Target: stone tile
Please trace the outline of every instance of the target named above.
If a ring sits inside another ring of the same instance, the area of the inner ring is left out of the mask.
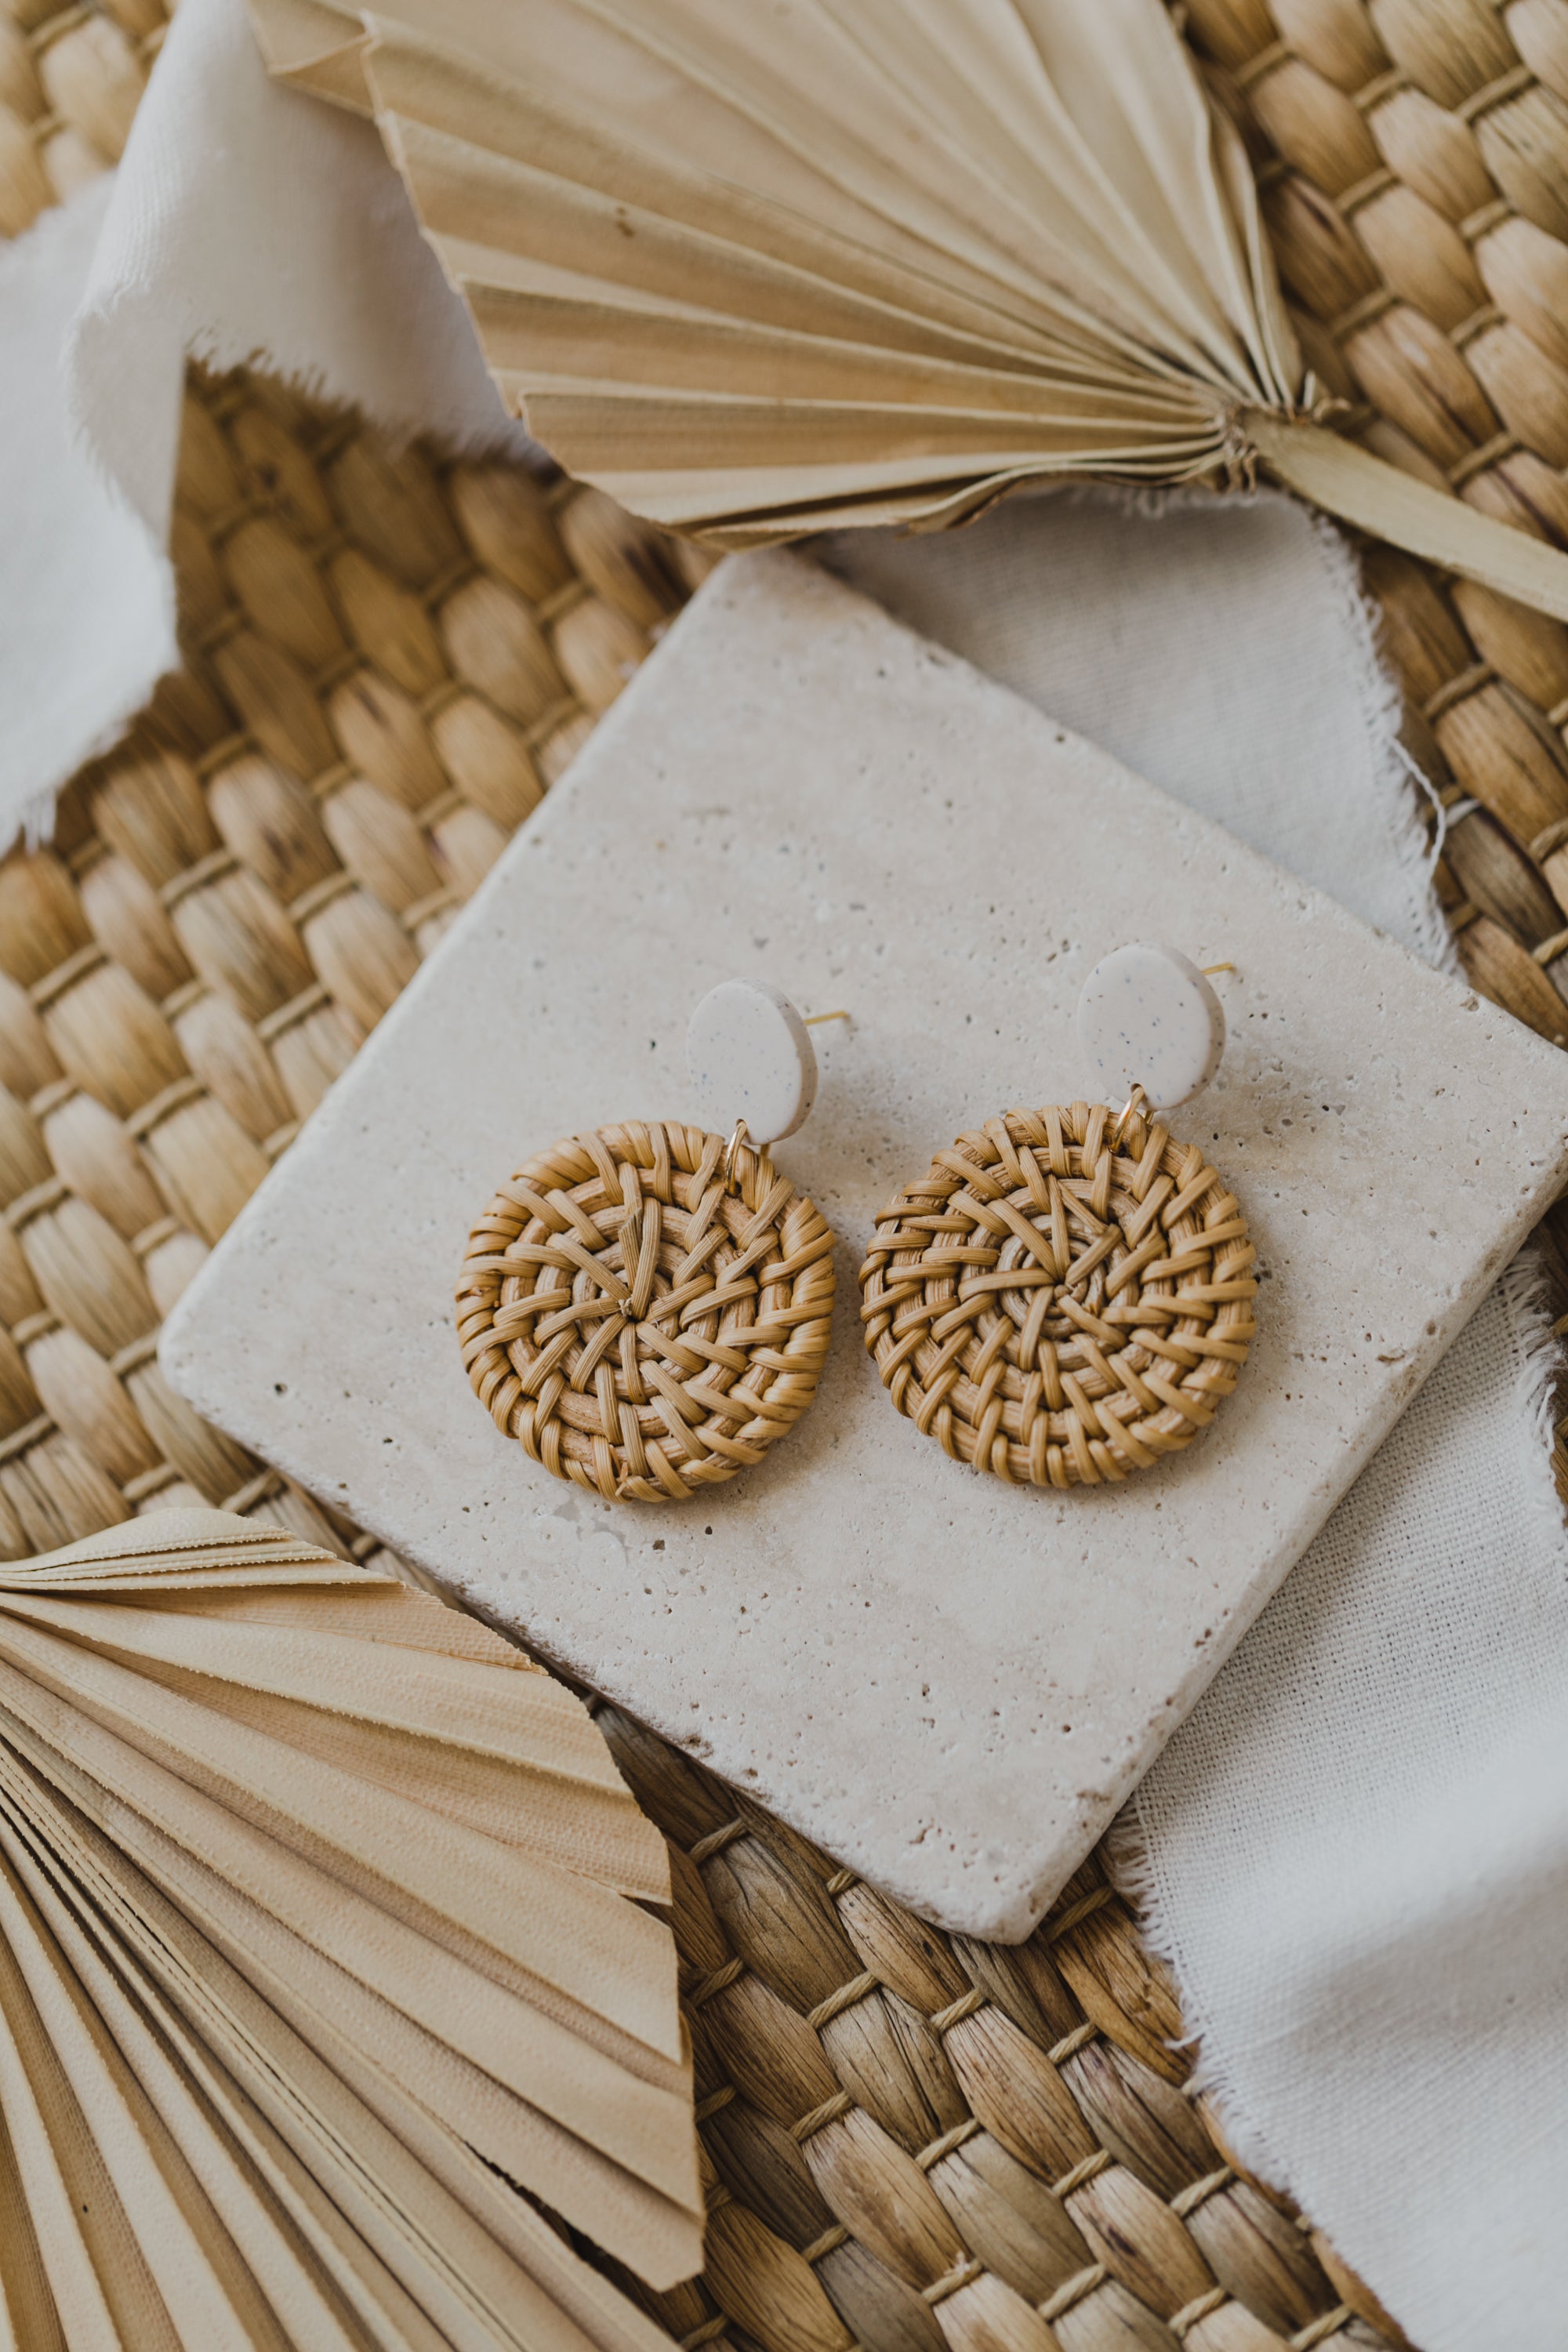
[[[164,1332],[164,1369],[198,1407],[500,1622],[693,1750],[858,1870],[951,1928],[1012,1938],[1026,1932],[1321,1523],[1564,1178],[1568,1057],[795,556],[738,559],[710,581],[216,1251]],[[1109,948],[1147,936],[1238,969],[1223,982],[1231,1043],[1215,1086],[1172,1118],[1235,1184],[1260,1251],[1259,1339],[1236,1396],[1188,1453],[1120,1487],[1060,1494],[1010,1488],[957,1467],[889,1408],[860,1344],[857,1268],[874,1213],[939,1144],[998,1110],[1085,1092],[1071,1018],[1081,978]],[[769,978],[806,1011],[848,1006],[855,1021],[815,1031],[824,1072],[814,1117],[775,1156],[840,1234],[835,1347],[816,1406],[761,1467],[689,1507],[605,1507],[552,1479],[498,1434],[467,1387],[450,1323],[452,1285],[469,1221],[516,1160],[576,1129],[626,1118],[688,1117],[683,1036],[694,1000],[731,972]]]

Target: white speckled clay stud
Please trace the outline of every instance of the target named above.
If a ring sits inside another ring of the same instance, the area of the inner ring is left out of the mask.
[[[1011,1482],[1065,1487],[1116,1482],[1188,1445],[1233,1389],[1255,1334],[1253,1250],[1238,1203],[1198,1147],[1175,1141],[1159,1117],[1213,1081],[1225,1046],[1224,1012],[1205,975],[1176,950],[1140,942],[1111,952],[1090,971],[1079,1002],[1078,1030],[1085,1058],[1108,1099],[1005,1112],[960,1138],[879,1216],[860,1277],[867,1343],[895,1405],[953,1456]]]
[[[1141,941],[1120,948],[1102,959],[1090,971],[1079,997],[1076,1022],[1080,1046],[1093,1082],[1112,1102],[1124,1102],[1139,1086],[1155,1110],[1175,1108],[1210,1084],[1217,1072],[1226,1042],[1224,1010],[1206,976],[1177,950]]]
[[[701,999],[691,1014],[687,1038],[688,1064],[697,1116],[703,1126],[729,1136],[742,1120],[752,1142],[764,1147],[795,1133],[810,1114],[816,1090],[817,1065],[807,1026],[791,1001],[765,982],[733,978],[717,985]]]
[[[485,1208],[471,1233],[457,1291],[458,1332],[472,1386],[500,1428],[547,1470],[610,1501],[683,1501],[759,1461],[810,1405],[826,1354],[835,1284],[832,1232],[817,1210],[774,1171],[767,1148],[801,1126],[816,1096],[816,1065],[805,1022],[782,994],[764,984],[737,980],[720,984],[697,1005],[688,1034],[689,1065],[700,1124],[630,1122],[574,1136],[521,1162]]]

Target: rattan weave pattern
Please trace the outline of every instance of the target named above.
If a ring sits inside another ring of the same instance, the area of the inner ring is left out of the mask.
[[[1192,1443],[1234,1388],[1256,1332],[1254,1252],[1238,1203],[1196,1145],[1182,1145],[1148,1110],[1078,1103],[999,1115],[948,1147],[879,1214],[860,1276],[865,1342],[893,1403],[951,1456],[1013,1482],[1060,1487],[1117,1482]]]
[[[472,1228],[456,1290],[457,1331],[472,1387],[500,1428],[553,1474],[612,1501],[682,1501],[759,1462],[812,1403],[828,1348],[835,1286],[833,1230],[759,1149],[685,1125],[633,1123],[567,1139],[527,1160],[504,1181]]]

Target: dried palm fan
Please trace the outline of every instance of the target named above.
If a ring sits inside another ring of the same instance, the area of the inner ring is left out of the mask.
[[[273,72],[375,117],[430,239],[469,308],[500,391],[564,467],[649,519],[727,546],[752,546],[850,523],[952,524],[1022,482],[1079,476],[1160,484],[1215,475],[1247,482],[1260,465],[1339,517],[1500,592],[1568,618],[1568,559],[1326,431],[1283,310],[1240,137],[1210,102],[1160,0],[409,0],[374,15],[329,0],[251,0]]]
[[[700,2204],[689,2060],[678,2011],[673,1938],[639,1902],[668,1900],[666,1848],[635,1805],[580,1702],[487,1630],[386,1577],[358,1570],[269,1526],[195,1510],[152,1516],[0,1573],[0,2342],[135,2352],[211,2352],[286,2347],[650,2351],[668,2341],[508,2183],[519,2182],[660,2286],[700,2265]]]

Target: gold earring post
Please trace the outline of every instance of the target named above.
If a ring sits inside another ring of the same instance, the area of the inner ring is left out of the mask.
[[[1139,1106],[1148,1109],[1148,1098],[1142,1083],[1134,1083],[1126,1104],[1117,1119],[1111,1134],[1111,1148],[1113,1151],[1119,1149],[1123,1129],[1128,1119]]]

